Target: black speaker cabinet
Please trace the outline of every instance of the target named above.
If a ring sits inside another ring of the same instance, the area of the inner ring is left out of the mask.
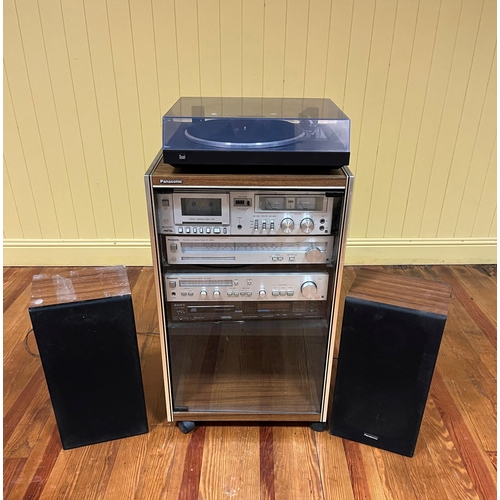
[[[407,456],[413,456],[434,369],[446,320],[451,287],[444,283],[403,276],[390,275],[381,271],[362,270],[358,274],[346,298],[343,320],[330,430],[331,434]]]
[[[125,267],[121,267],[84,268],[61,275],[37,275],[33,277],[32,292],[29,311],[40,356],[63,448],[68,449],[148,432],[147,419],[132,302]]]

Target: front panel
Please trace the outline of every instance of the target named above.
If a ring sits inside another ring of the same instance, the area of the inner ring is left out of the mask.
[[[273,190],[266,192],[247,190],[177,190],[157,194],[158,218],[160,225],[160,232],[164,234],[188,235],[235,236],[260,236],[281,237],[331,234],[332,218],[335,202],[333,193],[317,191],[297,191]]]
[[[203,301],[249,301],[253,300],[266,301],[286,300],[296,301],[326,300],[328,291],[328,273],[303,273],[296,272],[288,274],[276,273],[242,273],[237,272],[229,274],[210,273],[198,274],[165,274],[166,302],[205,300]]]
[[[413,455],[446,319],[442,315],[384,304],[377,302],[347,297],[345,305],[333,406],[331,433],[352,440],[408,456]]]
[[[291,237],[275,239],[265,236],[243,237],[227,237],[223,239],[216,237],[165,236],[165,243],[168,264],[186,265],[193,264],[300,264],[327,263],[331,262],[334,243],[334,238],[330,236]]]

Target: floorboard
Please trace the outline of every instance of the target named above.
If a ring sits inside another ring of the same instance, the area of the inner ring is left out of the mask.
[[[152,268],[128,268],[136,321],[150,432],[147,434],[66,451],[62,449],[39,359],[25,349],[23,342],[31,327],[27,310],[33,274],[58,272],[56,268],[4,268],[4,371],[3,384],[4,406],[4,498],[8,500],[41,499],[159,499],[330,500],[495,499],[496,495],[497,442],[496,437],[496,344],[497,268],[492,265],[456,266],[387,266],[380,268],[390,275],[408,275],[449,282],[453,289],[447,323],[414,457],[404,457],[332,436],[328,432],[316,433],[305,424],[234,423],[200,424],[189,435],[184,435],[172,424],[166,423],[156,305]],[[360,268],[346,266],[342,289],[344,296]],[[36,352],[35,340],[29,335],[27,344]]]

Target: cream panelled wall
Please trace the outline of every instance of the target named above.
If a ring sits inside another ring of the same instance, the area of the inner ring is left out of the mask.
[[[496,258],[496,8],[495,0],[110,0],[4,0],[4,264],[17,265],[149,264],[150,260],[147,218],[142,175],[161,146],[161,117],[179,96],[250,96],[331,97],[352,119],[351,168],[356,175],[347,258],[350,263],[494,262]]]

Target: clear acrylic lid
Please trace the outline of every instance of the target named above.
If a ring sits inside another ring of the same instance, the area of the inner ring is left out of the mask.
[[[172,151],[207,150],[243,151],[262,150],[308,152],[350,152],[350,120],[330,99],[304,98],[251,98],[229,97],[181,97],[163,117],[163,149]]]

